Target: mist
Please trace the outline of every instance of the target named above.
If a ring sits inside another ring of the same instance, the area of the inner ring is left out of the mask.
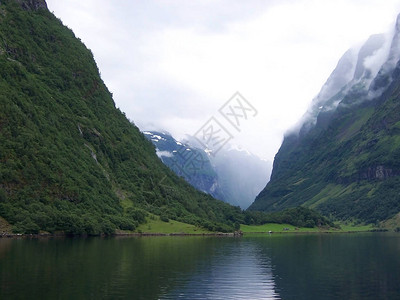
[[[216,115],[220,107],[238,90],[258,111],[258,116],[232,132],[234,145],[246,149],[262,158],[272,161],[281,144],[284,133],[300,119],[343,53],[352,45],[368,37],[371,33],[385,30],[400,8],[400,0],[387,0],[384,5],[378,0],[362,1],[355,0],[321,1],[306,0],[260,1],[185,1],[179,0],[164,2],[152,0],[147,1],[67,0],[48,0],[48,7],[92,50],[103,79],[113,95],[117,106],[142,130],[168,131],[179,140],[187,134],[193,134],[210,118]],[[365,63],[372,66],[374,60]]]
[[[363,101],[368,101],[379,97],[384,88],[390,84],[391,80],[390,74],[400,57],[400,25],[398,16],[396,24],[393,23],[390,30],[384,33],[371,35],[366,41],[347,50],[340,59],[338,63],[318,94],[312,101],[310,106],[297,124],[287,131],[285,135],[299,135],[307,132],[316,125],[320,113],[331,113],[335,111],[339,105],[346,106],[359,104]],[[384,76],[389,78],[384,86],[377,86],[378,79]],[[353,93],[356,95],[355,100],[350,100]],[[365,95],[359,98],[360,93]],[[342,101],[346,98],[346,102]]]

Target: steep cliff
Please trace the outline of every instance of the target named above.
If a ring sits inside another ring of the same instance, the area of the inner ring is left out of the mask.
[[[400,23],[398,18],[393,35],[384,41],[382,34],[373,36],[358,51],[350,50],[345,54],[313,103],[297,129],[287,134],[280,149],[275,158],[271,180],[266,187],[257,197],[250,210],[274,211],[300,205],[315,208],[325,214],[341,219],[356,219],[369,222],[375,222],[390,218],[400,211],[400,69],[399,61],[400,50]]]

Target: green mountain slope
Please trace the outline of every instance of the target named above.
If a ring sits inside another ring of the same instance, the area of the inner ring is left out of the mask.
[[[241,219],[240,209],[228,205],[196,190],[162,164],[155,153],[154,147],[124,115],[116,108],[111,95],[101,79],[91,52],[55,17],[48,11],[44,0],[0,0],[0,215],[13,225],[16,232],[60,231],[91,234],[110,233],[117,229],[134,229],[147,212],[216,230],[233,230],[233,225]]]
[[[325,110],[323,104],[318,104],[320,110],[314,126],[310,129],[303,127],[299,133],[288,134],[275,158],[271,180],[264,190],[257,197],[249,210],[276,211],[300,205],[316,209],[325,214],[340,219],[351,219],[369,222],[376,222],[390,218],[400,211],[400,65],[395,63],[391,70],[387,65],[391,58],[389,54],[388,62],[385,63],[368,88],[365,83],[372,79],[369,72],[362,78],[352,82],[330,99],[340,99],[340,103],[335,110]],[[399,34],[398,28],[391,47],[398,56]],[[370,95],[381,95],[372,99]]]

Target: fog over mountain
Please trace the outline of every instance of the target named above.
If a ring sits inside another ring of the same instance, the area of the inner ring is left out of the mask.
[[[218,199],[240,207],[245,210],[253,201],[257,194],[261,191],[268,181],[271,173],[272,166],[271,162],[261,159],[255,155],[243,149],[239,149],[227,144],[216,153],[212,153],[214,149],[204,149],[194,137],[188,136],[184,141],[179,141],[172,137],[168,132],[144,131],[144,135],[153,143],[156,148],[156,152],[160,159],[178,175],[182,177],[193,186],[199,190],[207,193]]]
[[[400,0],[370,1],[350,0],[320,1],[310,0],[251,1],[233,0],[204,1],[200,0],[146,1],[70,0],[48,0],[48,6],[92,50],[101,70],[102,77],[113,94],[117,106],[143,131],[169,131],[177,140],[182,140],[186,134],[194,134],[238,90],[258,111],[257,117],[246,123],[239,132],[233,131],[234,143],[267,160],[272,160],[280,146],[285,132],[295,124],[307,110],[310,100],[317,94],[342,54],[350,47],[368,38],[371,34],[385,31],[393,21],[400,6]],[[259,138],[261,128],[263,138]],[[354,77],[349,75],[348,81]]]
[[[231,204],[240,206],[245,209],[251,204],[259,193],[265,186],[269,179],[272,168],[272,163],[269,161],[263,160],[247,151],[233,148],[228,148],[220,151],[215,157],[211,157],[211,160],[219,177],[219,183],[223,191],[226,198]]]
[[[338,219],[380,224],[388,222],[399,227],[400,213],[399,189],[400,175],[400,25],[400,17],[397,17],[396,23],[390,34],[373,35],[360,47],[346,52],[312,104],[297,129],[287,134],[275,158],[270,181],[248,209],[252,210],[275,211],[300,205],[318,210],[325,215]]]
[[[303,134],[309,131],[317,122],[318,116],[322,117],[335,111],[338,105],[352,105],[378,97],[390,83],[392,79],[390,73],[394,68],[400,56],[400,48],[399,17],[398,17],[394,28],[388,32],[384,33],[371,35],[361,46],[351,48],[345,52],[339,61],[336,67],[322,87],[318,95],[313,99],[311,104],[307,111],[295,127],[289,130],[287,134]],[[346,97],[352,100],[345,101]]]
[[[195,137],[187,135],[184,141],[187,143],[204,150],[209,154],[209,158],[218,176],[219,185],[224,195],[224,199],[220,199],[242,208],[246,208],[251,205],[255,198],[268,182],[272,171],[272,162],[261,158],[245,149],[233,145],[229,143],[220,149],[216,149],[207,145],[206,150],[203,144]]]

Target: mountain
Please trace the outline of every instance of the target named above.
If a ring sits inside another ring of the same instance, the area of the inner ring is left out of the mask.
[[[207,149],[203,150],[196,142],[194,138],[189,137],[186,141],[181,142],[176,140],[169,134],[163,132],[151,131],[145,131],[144,134],[153,143],[156,148],[157,154],[162,161],[172,170],[178,175],[182,177],[198,190],[205,192],[216,198],[236,206],[246,209],[265,185],[271,169],[270,163],[261,159],[245,150],[240,150],[228,145],[221,149],[216,155],[211,155],[212,150]]]
[[[205,227],[211,230],[230,231],[241,221],[242,215],[240,210],[195,189],[173,173],[158,159],[154,147],[115,105],[111,95],[101,78],[92,54],[72,32],[47,10],[46,2],[42,0],[0,0],[0,9],[0,217],[12,225],[15,232],[35,233],[41,231],[86,234],[112,233],[118,229],[134,229],[149,214],[162,216],[164,220],[172,219]]]
[[[337,219],[356,220],[366,222],[377,222],[395,217],[400,211],[400,63],[400,16],[392,35],[374,35],[359,49],[352,49],[346,52],[312,104],[297,128],[288,132],[275,158],[270,182],[254,201],[249,210],[276,211],[300,205],[316,209],[326,215]]]
[[[209,194],[218,199],[225,200],[225,198],[218,181],[218,176],[211,162],[207,152],[199,148],[191,146],[187,143],[175,140],[170,134],[162,132],[152,131],[146,131],[144,133],[145,137],[153,143],[156,148],[156,152],[158,156],[162,161],[165,164],[179,176],[183,177],[186,181],[199,190]]]

